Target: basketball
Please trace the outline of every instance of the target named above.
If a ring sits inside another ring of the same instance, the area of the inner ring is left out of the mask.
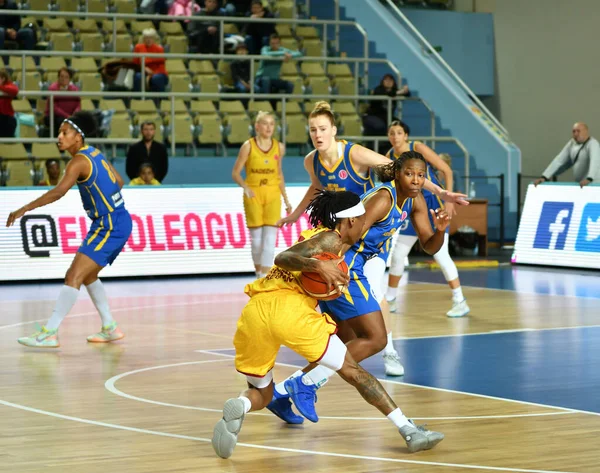
[[[300,283],[305,292],[312,297],[317,299],[326,301],[335,299],[340,296],[333,285],[327,287],[327,283],[323,280],[319,274],[315,272],[302,272],[300,279]],[[332,260],[341,258],[337,255],[332,253],[323,253],[312,257],[321,260]],[[345,261],[342,260],[338,265],[339,269],[348,274],[348,267]]]

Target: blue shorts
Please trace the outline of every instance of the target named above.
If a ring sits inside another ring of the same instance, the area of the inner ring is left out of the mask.
[[[429,218],[432,228],[436,228],[435,227],[433,220],[430,213],[429,214],[429,209],[435,210],[443,207],[443,205],[437,196],[429,192],[423,194],[427,205]],[[416,231],[413,226],[410,218],[407,218],[402,224],[397,234],[412,236],[417,236]],[[446,231],[449,232],[449,226]]]
[[[345,260],[350,269],[350,282],[346,291],[339,298],[329,301],[323,301],[319,302],[321,311],[328,314],[336,319],[341,321],[350,319],[373,312],[380,311],[380,306],[374,295],[369,283],[363,271],[364,264],[368,259],[361,254],[357,254],[351,249],[345,254]]]
[[[121,209],[97,218],[93,221],[89,231],[77,251],[89,257],[100,266],[103,267],[113,263],[113,262],[122,250],[129,238],[132,230],[132,220],[128,210]]]

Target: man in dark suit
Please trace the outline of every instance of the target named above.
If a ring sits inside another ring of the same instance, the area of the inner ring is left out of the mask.
[[[168,156],[166,147],[161,143],[154,141],[156,127],[153,121],[145,121],[141,126],[141,131],[143,139],[129,148],[126,158],[126,173],[130,179],[138,178],[140,166],[145,163],[150,163],[154,171],[155,177],[158,181],[162,182],[168,171]]]

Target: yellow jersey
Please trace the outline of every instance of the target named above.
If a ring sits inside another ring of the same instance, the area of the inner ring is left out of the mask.
[[[279,170],[279,164],[281,157],[279,143],[276,139],[272,139],[272,143],[271,148],[267,151],[260,150],[255,137],[249,140],[251,148],[245,166],[246,176],[246,182],[249,187],[272,186],[278,185],[280,181]]]
[[[287,290],[296,292],[301,294],[306,295],[299,282],[301,271],[288,271],[273,265],[267,275],[245,286],[244,292],[250,297],[263,293],[267,293],[282,290]],[[295,244],[312,238],[318,234],[327,231],[333,231],[328,228],[320,226],[318,227],[304,230]]]

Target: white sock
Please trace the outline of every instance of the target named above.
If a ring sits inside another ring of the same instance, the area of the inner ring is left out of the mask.
[[[396,409],[386,416],[398,429],[408,425],[412,425],[409,420],[402,412],[400,408],[396,408]]]
[[[322,387],[336,372],[331,369],[321,365],[319,365],[307,373],[302,379],[303,383],[306,385],[314,385],[318,388]]]
[[[278,394],[287,396],[288,394],[284,386],[284,382],[288,379],[292,379],[296,377],[300,376],[304,374],[302,370],[298,370],[290,376],[283,381],[275,385],[275,389]]]
[[[106,293],[103,285],[99,278],[91,284],[86,286],[86,288],[94,304],[100,315],[102,322],[102,326],[104,327],[112,323],[114,320],[111,313]]]
[[[399,288],[395,287],[388,286],[387,289],[386,295],[386,299],[388,302],[393,300],[396,298],[398,289]]]
[[[238,399],[242,400],[244,404],[244,412],[247,413],[251,410],[252,405],[250,400],[246,397],[242,396],[239,396]]]
[[[79,290],[64,284],[61,289],[52,314],[45,327],[48,330],[58,329],[62,321],[72,308],[77,300],[79,294]]]
[[[463,301],[464,299],[463,292],[462,294],[462,289],[459,285],[459,287],[455,289],[452,289],[452,299],[454,303],[459,303]]]
[[[259,279],[263,276],[262,275],[260,271],[256,271],[255,274],[256,278]]]
[[[384,353],[389,353],[394,352],[396,351],[393,344],[392,333],[393,332],[389,332],[387,335],[387,342],[386,346],[384,350]]]

